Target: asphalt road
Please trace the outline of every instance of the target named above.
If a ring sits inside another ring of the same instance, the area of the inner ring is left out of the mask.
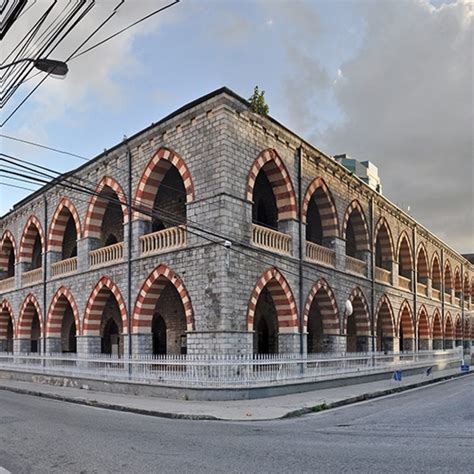
[[[230,472],[323,472],[328,473],[351,472],[417,472],[474,473],[474,374],[456,380],[364,403],[293,419],[268,422],[221,422],[170,420],[111,411],[0,391],[0,473],[3,468],[14,473],[53,473]]]

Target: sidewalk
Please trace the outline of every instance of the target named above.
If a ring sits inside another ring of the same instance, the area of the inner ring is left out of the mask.
[[[435,372],[427,377],[425,372],[405,377],[400,383],[392,379],[289,395],[249,400],[229,401],[193,401],[133,396],[62,387],[4,379],[0,379],[0,390],[33,395],[80,404],[161,417],[200,420],[230,420],[234,421],[271,420],[313,412],[345,405],[441,381],[468,374],[461,374],[459,368]]]

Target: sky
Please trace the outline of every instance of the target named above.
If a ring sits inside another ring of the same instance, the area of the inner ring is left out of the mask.
[[[49,78],[0,131],[0,133],[30,140],[92,158],[183,105],[223,85],[248,98],[256,85],[264,89],[271,116],[329,155],[345,153],[362,161],[370,160],[379,168],[384,194],[422,224],[461,253],[474,253],[473,56],[473,13],[468,1],[416,0],[185,0],[69,64],[69,74],[63,81]],[[0,150],[63,172],[85,163],[81,159],[53,153],[0,138]],[[97,39],[101,39],[168,2],[161,0],[127,0]],[[108,0],[98,4],[54,55],[61,60],[120,2]],[[0,215],[30,192],[9,187],[10,181],[0,177]],[[11,47],[35,17],[35,7],[41,7],[41,0],[9,32],[1,55]],[[35,78],[21,87],[17,94],[19,99],[35,85]],[[2,122],[15,103],[1,111]]]

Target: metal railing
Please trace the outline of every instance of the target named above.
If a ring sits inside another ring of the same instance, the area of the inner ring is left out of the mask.
[[[91,268],[95,268],[103,266],[109,264],[119,262],[123,260],[123,247],[124,249],[123,241],[115,244],[100,248],[89,252],[89,264]]]
[[[346,260],[345,267],[347,271],[357,274],[366,276],[366,262],[350,256],[346,255]]]
[[[391,282],[391,271],[379,267],[375,267],[375,278],[377,281],[386,283],[390,284]]]
[[[126,358],[120,358],[104,355],[77,356],[73,354],[51,354],[45,355],[0,353],[0,369],[76,377],[86,377],[111,381],[137,381],[159,385],[214,387],[224,388],[231,387],[274,385],[295,382],[303,382],[345,377],[442,364],[454,363],[462,360],[463,354],[462,347],[450,350],[391,353],[367,353],[311,354],[304,356],[298,354],[252,355],[227,355],[197,356],[185,355],[145,356]]]
[[[15,288],[15,276],[0,280],[0,292],[4,292],[12,290]]]
[[[312,262],[330,266],[335,267],[336,258],[335,251],[331,249],[317,244],[312,242],[306,241],[306,259]]]
[[[144,235],[140,237],[140,251],[142,255],[148,255],[160,253],[166,251],[178,249],[186,246],[186,226],[176,226],[152,233]]]
[[[77,271],[77,257],[70,257],[72,258],[65,259],[51,264],[51,277],[73,273]]]
[[[411,279],[405,277],[401,275],[399,275],[398,278],[398,286],[403,289],[410,291],[411,291]]]
[[[25,272],[21,275],[21,280],[22,286],[32,285],[33,284],[38,283],[42,281],[42,267],[36,269]]]
[[[256,224],[252,224],[252,242],[255,246],[286,255],[291,255],[291,244],[292,240],[291,236],[266,227],[261,226]]]
[[[421,282],[417,282],[417,293],[423,295],[427,296],[427,285]]]

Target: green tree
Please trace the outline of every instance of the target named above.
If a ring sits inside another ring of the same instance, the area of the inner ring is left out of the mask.
[[[248,100],[250,103],[250,107],[252,111],[260,115],[267,116],[269,112],[269,108],[265,101],[264,95],[266,91],[260,91],[258,86],[255,86],[253,94]]]

